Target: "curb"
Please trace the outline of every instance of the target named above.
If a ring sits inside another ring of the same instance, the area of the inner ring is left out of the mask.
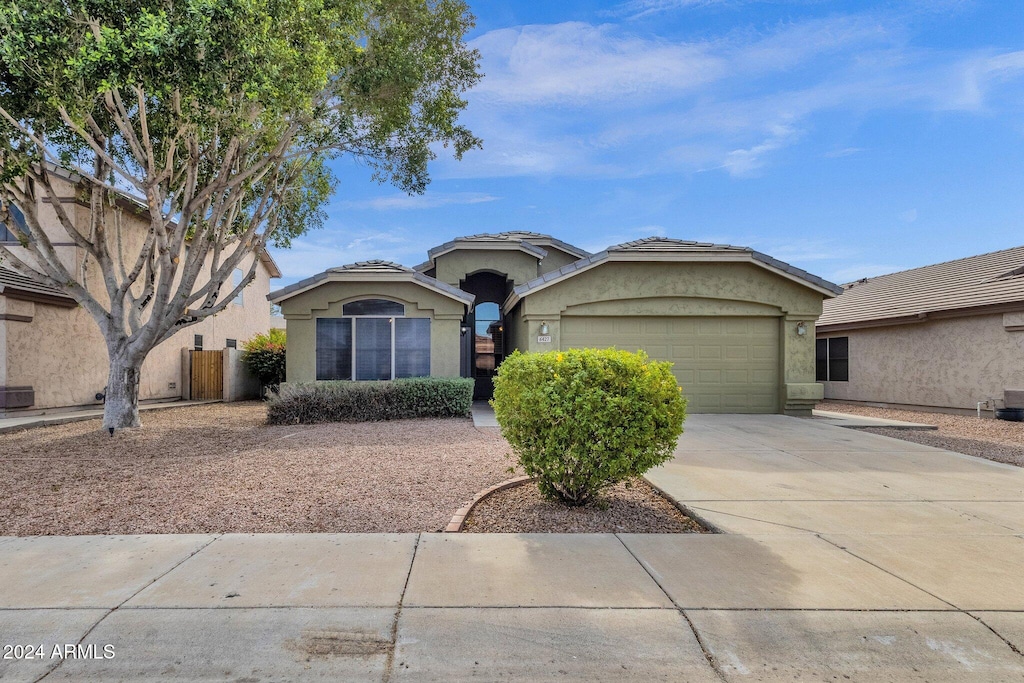
[[[688,506],[683,503],[644,476],[642,479],[667,501],[683,513],[692,519],[705,529],[706,532],[716,534],[725,534],[725,532],[715,525],[708,521],[699,514],[695,512]]]
[[[443,533],[457,533],[461,532],[466,518],[475,506],[482,500],[493,493],[513,487],[529,481],[534,481],[533,477],[525,476],[521,476],[500,483],[486,489],[476,494],[469,503],[464,506],[457,511],[445,529]]]

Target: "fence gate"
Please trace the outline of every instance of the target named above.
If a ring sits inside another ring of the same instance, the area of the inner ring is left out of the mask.
[[[218,400],[223,398],[223,350],[198,351],[193,349],[190,353],[191,376],[190,391],[190,400]]]

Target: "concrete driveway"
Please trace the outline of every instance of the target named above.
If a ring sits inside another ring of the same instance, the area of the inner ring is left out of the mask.
[[[227,681],[392,680],[943,681],[1024,681],[1024,594],[1019,575],[1024,562],[1024,471],[809,420],[780,417],[698,416],[690,418],[675,460],[648,478],[727,533],[716,535],[565,535],[357,534],[0,538],[0,645],[39,645],[40,656],[0,659],[0,680],[223,680]],[[72,647],[55,658],[53,646]]]

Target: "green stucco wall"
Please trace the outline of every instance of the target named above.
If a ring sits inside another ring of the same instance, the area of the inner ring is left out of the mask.
[[[368,298],[383,298],[403,303],[406,307],[406,317],[431,318],[431,376],[459,376],[460,337],[461,321],[465,311],[464,304],[411,282],[369,282],[330,282],[286,300],[281,305],[287,328],[287,382],[313,382],[316,378],[316,318],[341,318],[343,305],[351,301]]]
[[[435,261],[435,278],[457,287],[468,275],[482,271],[503,273],[517,285],[522,284],[538,277],[538,256],[516,250],[466,249],[453,251],[437,257]]]
[[[516,320],[511,341],[522,350],[541,351],[561,348],[560,325],[563,316],[771,316],[779,319],[780,406],[789,414],[806,414],[815,401],[822,397],[822,387],[815,382],[813,321],[821,314],[823,294],[751,263],[606,262],[587,271],[524,297],[510,314]],[[551,343],[539,343],[537,339],[542,321],[549,324]],[[797,322],[805,322],[806,335],[797,334]]]

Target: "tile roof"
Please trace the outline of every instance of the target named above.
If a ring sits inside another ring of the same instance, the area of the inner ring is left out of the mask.
[[[0,266],[0,294],[6,294],[10,291],[54,297],[75,301],[63,291],[57,288],[46,285],[39,284],[13,270]]]
[[[666,237],[652,236],[608,247],[605,251],[612,252],[640,252],[651,251],[664,252],[668,251],[685,252],[730,251],[751,252],[751,249],[744,247],[737,247],[730,245],[682,240]]]
[[[919,316],[923,314],[999,304],[1024,303],[1024,246],[1008,249],[861,280],[846,284],[842,295],[824,303],[824,312],[817,322],[818,327]]]
[[[478,244],[491,244],[514,245],[541,258],[546,255],[546,251],[509,233],[481,233],[473,235],[458,237],[441,245],[432,248],[427,252],[431,261],[437,256],[455,249],[461,244],[471,243]]]
[[[629,254],[689,254],[702,253],[706,254],[723,253],[749,254],[750,258],[776,270],[782,271],[813,286],[838,294],[843,291],[840,287],[817,276],[747,247],[682,240],[664,237],[652,236],[612,246],[601,252],[579,260],[514,288],[513,294],[518,297],[545,286],[549,283],[589,268],[605,260],[614,259],[616,255]]]
[[[428,276],[411,268],[393,262],[382,260],[369,260],[331,268],[323,272],[268,294],[268,300],[276,303],[313,288],[332,279],[332,275],[352,276],[357,280],[362,276],[369,280],[378,278],[391,275],[406,276],[400,278],[443,293],[452,298],[471,304],[476,300],[474,296],[458,288]]]

